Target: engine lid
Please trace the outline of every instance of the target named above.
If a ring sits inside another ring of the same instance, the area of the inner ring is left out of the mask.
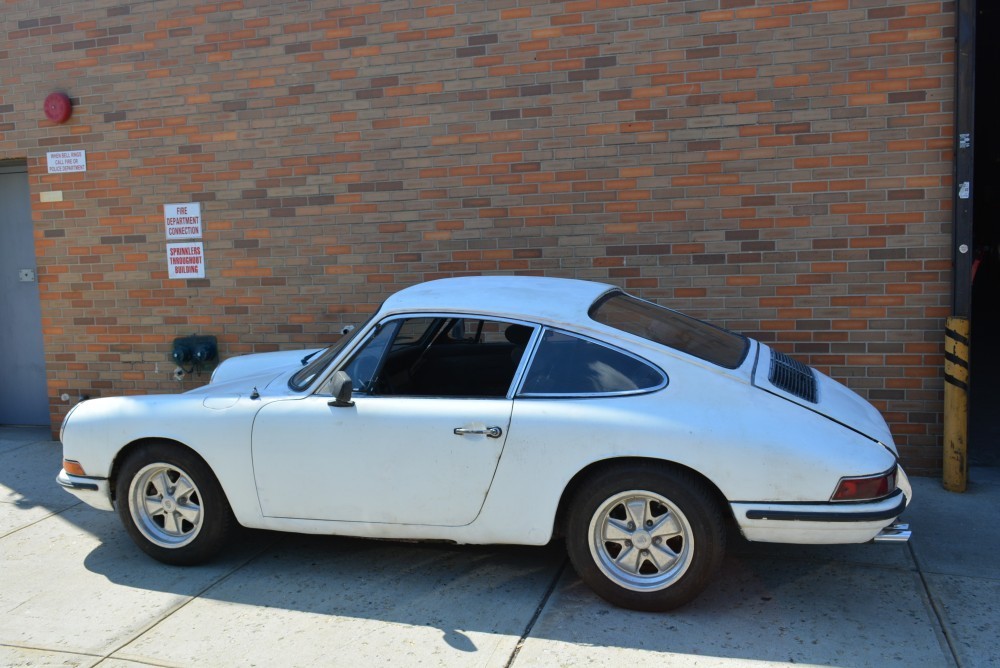
[[[770,348],[764,344],[759,344],[752,383],[759,388],[777,395],[826,417],[883,444],[896,454],[896,450],[888,425],[877,409],[859,395],[837,381],[822,373]]]

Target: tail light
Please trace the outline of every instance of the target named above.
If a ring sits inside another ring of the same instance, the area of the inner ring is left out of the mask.
[[[887,496],[896,489],[896,467],[891,470],[879,475],[858,477],[846,477],[841,479],[832,497],[832,501],[859,501],[877,499]]]

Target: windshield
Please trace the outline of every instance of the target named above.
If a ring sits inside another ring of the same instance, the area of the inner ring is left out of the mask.
[[[312,357],[306,365],[291,377],[288,384],[290,388],[296,391],[304,391],[327,366],[366,326],[374,316],[374,313],[361,325],[356,328],[333,344]]]
[[[616,291],[601,299],[592,306],[589,314],[592,319],[603,324],[658,343],[729,369],[734,369],[740,366],[749,348],[749,342],[746,337],[658,305],[638,299],[624,293]]]

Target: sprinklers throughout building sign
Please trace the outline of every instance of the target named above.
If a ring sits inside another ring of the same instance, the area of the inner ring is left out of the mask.
[[[201,242],[189,243],[167,244],[167,251],[169,278],[192,279],[205,277],[205,269],[203,245]]]
[[[202,235],[202,224],[200,203],[164,204],[165,235],[167,241],[183,239],[200,239]],[[171,279],[179,278],[184,279],[205,278],[204,248],[202,242],[190,242],[188,243],[167,243],[168,274]]]

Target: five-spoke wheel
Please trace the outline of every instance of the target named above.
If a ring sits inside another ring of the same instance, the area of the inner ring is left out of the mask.
[[[201,562],[214,556],[226,542],[235,524],[231,509],[217,480],[208,465],[191,451],[176,444],[159,442],[145,444],[130,452],[123,461],[116,480],[116,499],[119,516],[130,535],[140,548],[155,558],[166,563],[187,565]]]
[[[202,526],[203,517],[200,492],[189,474],[178,467],[158,462],[144,467],[132,479],[128,496],[128,504],[133,520],[146,539],[162,547],[169,548],[180,547],[196,539]]]
[[[721,562],[725,547],[725,536],[721,512],[710,491],[702,481],[687,472],[672,468],[634,464],[609,468],[588,479],[573,497],[567,523],[567,548],[572,562],[581,578],[601,596],[617,605],[640,610],[667,610],[683,605],[702,591]]]
[[[589,529],[591,554],[595,562],[605,575],[627,589],[639,591],[660,589],[683,576],[692,558],[692,531],[686,516],[669,500],[658,493],[647,491],[628,491],[613,496],[605,501],[594,514]]]

